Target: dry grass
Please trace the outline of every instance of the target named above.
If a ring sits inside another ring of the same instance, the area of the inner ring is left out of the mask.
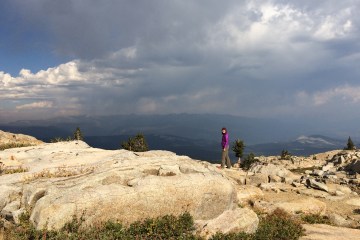
[[[16,148],[25,147],[32,146],[35,144],[23,143],[7,143],[5,144],[0,144],[0,151],[7,149]]]
[[[0,175],[7,174],[11,174],[27,172],[29,171],[29,168],[26,168],[22,166],[5,166],[2,164],[0,164]]]

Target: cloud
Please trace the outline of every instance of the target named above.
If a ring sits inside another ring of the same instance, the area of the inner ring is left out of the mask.
[[[354,86],[344,85],[346,86],[341,86],[331,89],[314,93],[313,97],[315,106],[321,106],[329,103],[335,100],[341,101],[345,103],[345,104],[358,103],[360,100],[360,86]]]
[[[43,46],[51,49],[51,54],[71,59],[55,66],[37,71],[22,68],[17,77],[0,70],[0,109],[12,113],[14,119],[28,117],[30,107],[42,111],[37,117],[72,114],[104,115],[122,113],[140,113],[211,112],[264,117],[272,116],[277,117],[313,112],[322,107],[328,116],[334,111],[330,107],[336,98],[339,102],[335,105],[341,109],[340,103],[357,102],[358,97],[356,92],[360,75],[358,68],[360,51],[359,36],[360,19],[356,16],[360,9],[358,1],[347,0],[341,1],[330,0],[304,1],[269,0],[265,1],[249,0],[220,2],[211,0],[205,4],[198,1],[120,1],[110,0],[106,3],[70,0],[60,1],[31,0],[26,1],[8,0],[2,3],[8,11],[1,17],[2,23],[16,19],[16,23],[8,34],[19,41],[5,42],[3,46],[16,49],[17,45],[39,49]],[[40,108],[40,103],[53,103],[46,108]],[[29,37],[29,28],[33,37]]]
[[[42,101],[40,102],[35,102],[28,104],[27,104],[16,106],[16,109],[21,110],[25,110],[41,108],[49,108],[53,107],[53,103],[48,101]]]

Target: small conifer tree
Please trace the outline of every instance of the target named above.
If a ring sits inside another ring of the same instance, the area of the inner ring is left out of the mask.
[[[291,160],[291,154],[286,150],[282,150],[281,154],[281,158],[279,159],[284,160]]]
[[[347,143],[347,147],[344,148],[344,150],[355,150],[356,148],[356,147],[353,142],[350,136],[349,137]]]
[[[84,139],[81,131],[79,127],[77,127],[73,135],[74,135],[74,140],[79,140],[83,141],[83,139]]]
[[[232,149],[235,153],[236,157],[238,157],[238,162],[243,157],[243,153],[245,146],[243,141],[239,139],[237,139],[233,144]]]

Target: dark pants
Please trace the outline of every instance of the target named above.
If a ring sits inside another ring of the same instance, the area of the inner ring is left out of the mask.
[[[224,152],[224,149],[223,148],[222,154],[222,158],[221,165],[222,169],[225,165],[225,161],[226,163],[227,168],[231,168],[231,162],[229,156],[229,147],[226,147]]]

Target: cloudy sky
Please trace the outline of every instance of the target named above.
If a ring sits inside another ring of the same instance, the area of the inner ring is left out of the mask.
[[[190,113],[222,113],[253,117],[290,117],[307,119],[349,121],[358,122],[360,117],[360,1],[352,0],[189,0],[0,0],[0,122],[24,119],[38,119],[59,116],[84,114],[88,115]]]

